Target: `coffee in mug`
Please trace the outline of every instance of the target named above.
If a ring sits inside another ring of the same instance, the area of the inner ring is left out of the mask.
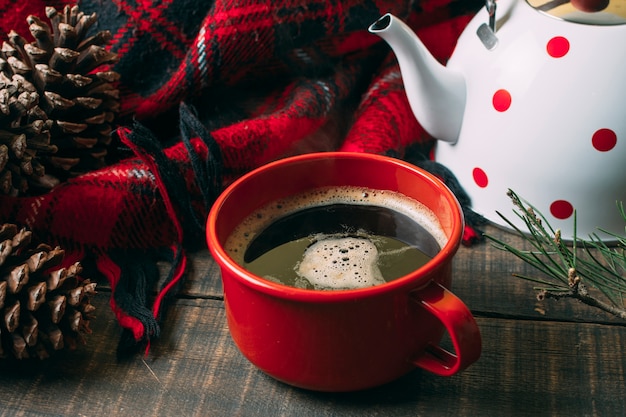
[[[306,289],[327,290],[356,289],[385,283],[417,270],[435,256],[446,241],[446,237],[433,212],[421,203],[399,192],[349,186],[319,188],[271,202],[251,213],[233,232],[226,241],[225,248],[231,257],[243,267],[256,275],[278,283]]]

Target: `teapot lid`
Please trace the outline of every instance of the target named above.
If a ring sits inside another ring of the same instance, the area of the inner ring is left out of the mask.
[[[626,0],[526,0],[529,5],[542,13],[558,18],[565,21],[593,25],[615,25],[626,24]]]

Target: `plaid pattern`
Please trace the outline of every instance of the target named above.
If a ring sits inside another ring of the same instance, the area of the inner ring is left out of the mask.
[[[99,13],[101,24],[114,33],[111,49],[122,57],[116,69],[128,75],[124,81],[128,89],[123,109],[142,118],[161,113],[181,101],[210,87],[250,85],[304,72],[332,71],[332,58],[339,59],[372,43],[373,39],[365,40],[362,33],[355,38],[354,33],[362,30],[386,9],[406,16],[409,5],[407,1],[388,1],[367,5],[362,0],[338,2],[316,1],[275,1],[271,2],[247,1],[205,1],[184,0],[156,2],[115,2],[117,7],[103,10],[98,2],[83,2],[82,8],[88,12],[91,6]]]
[[[184,251],[190,241],[204,241],[202,227],[211,202],[203,184],[212,182],[217,189],[241,174],[270,161],[288,155],[314,151],[343,150],[389,154],[403,158],[408,147],[432,143],[410,111],[394,56],[384,43],[365,29],[385,12],[392,12],[413,26],[438,59],[446,61],[467,21],[484,3],[478,0],[425,0],[417,2],[390,0],[348,0],[331,2],[319,0],[163,0],[159,1],[125,0],[85,0],[80,3],[81,11],[99,13],[98,30],[109,29],[114,36],[109,48],[121,57],[114,69],[121,74],[120,88],[122,110],[117,138],[132,151],[104,169],[67,181],[45,195],[19,198],[0,197],[0,220],[26,225],[45,240],[58,243],[72,252],[96,257],[96,264],[113,286],[112,308],[133,343],[145,343],[158,335],[159,307],[184,274]],[[148,253],[167,247],[175,261],[173,270],[153,301],[145,301],[156,281],[144,280],[145,287],[129,297],[120,289],[133,287],[134,275],[126,275],[113,253],[137,251]],[[30,40],[25,21],[27,14],[43,16],[44,1],[0,0],[2,30],[14,29]],[[183,102],[196,109],[199,127],[180,126]],[[47,3],[61,9],[63,1]],[[217,184],[215,167],[223,179]],[[144,127],[132,126],[133,119]]]

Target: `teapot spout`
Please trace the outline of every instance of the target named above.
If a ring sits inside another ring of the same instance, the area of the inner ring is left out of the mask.
[[[386,14],[369,27],[369,32],[379,36],[389,44],[397,57],[405,89],[412,111],[419,122],[428,133],[437,139],[453,143],[457,141],[460,133],[466,100],[466,85],[464,76],[455,70],[445,67],[436,60],[417,36],[406,24],[392,14]]]

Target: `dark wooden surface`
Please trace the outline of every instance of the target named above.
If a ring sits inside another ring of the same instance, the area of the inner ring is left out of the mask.
[[[134,416],[456,416],[626,416],[625,354],[626,330],[621,322],[590,308],[568,300],[536,302],[531,284],[510,276],[512,272],[524,272],[527,266],[510,255],[483,244],[469,248],[462,247],[456,257],[453,291],[465,301],[477,318],[483,337],[482,359],[460,374],[448,378],[436,376],[417,370],[390,384],[363,392],[335,394],[310,392],[281,384],[256,369],[238,352],[228,334],[218,269],[207,251],[192,254],[192,262],[185,289],[169,309],[161,340],[153,346],[149,358],[138,357],[126,363],[117,363],[115,353],[119,328],[108,306],[109,293],[102,287],[94,302],[99,311],[86,345],[73,352],[64,352],[45,362],[0,363],[0,415]],[[489,227],[487,233],[520,243],[517,237]]]

